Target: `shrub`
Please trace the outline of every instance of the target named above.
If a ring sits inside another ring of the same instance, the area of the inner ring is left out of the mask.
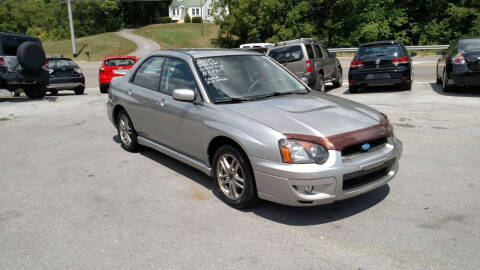
[[[172,21],[170,17],[161,17],[160,20],[160,24],[171,23]]]
[[[188,13],[185,15],[184,22],[187,23],[191,23],[192,22],[191,18]]]
[[[202,20],[201,17],[193,17],[192,19],[192,23],[201,23]]]

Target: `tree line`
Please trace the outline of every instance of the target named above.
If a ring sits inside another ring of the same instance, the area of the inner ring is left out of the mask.
[[[480,36],[480,0],[456,0],[452,1],[442,0],[222,0],[216,5],[229,7],[231,13],[221,21],[216,22],[221,26],[217,43],[223,47],[238,47],[240,43],[261,42],[275,42],[303,37],[313,37],[321,41],[329,47],[353,47],[365,42],[380,40],[397,39],[408,45],[447,44],[453,39],[465,36]]]
[[[127,26],[137,26],[146,25],[152,23],[153,19],[162,16],[168,16],[168,7],[173,0],[148,1],[111,0],[71,0],[76,37],[80,37],[105,32],[115,31]],[[68,15],[66,0],[0,0],[0,31],[11,32],[26,33],[44,39],[65,39],[70,38]]]

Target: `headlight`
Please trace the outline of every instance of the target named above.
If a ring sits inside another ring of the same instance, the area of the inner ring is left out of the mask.
[[[279,145],[282,158],[285,163],[316,163],[321,164],[325,163],[328,158],[328,151],[322,146],[317,144],[304,141],[289,139],[282,139],[279,141]]]

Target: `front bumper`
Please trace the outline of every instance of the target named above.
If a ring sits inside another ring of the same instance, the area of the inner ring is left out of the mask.
[[[403,149],[401,140],[390,138],[385,146],[374,151],[365,153],[356,157],[343,159],[340,152],[331,149],[329,158],[325,164],[290,164],[274,162],[255,158],[251,158],[252,165],[256,181],[258,196],[263,199],[290,206],[310,206],[326,204],[360,195],[384,185],[396,175],[399,169],[399,160]],[[365,181],[359,177],[352,179],[354,175],[372,175],[371,180]],[[359,184],[353,185],[349,182],[344,185],[344,180],[347,176],[350,181],[362,180]],[[303,190],[307,186],[313,186],[313,192],[307,193]],[[384,173],[378,173],[381,167]]]
[[[395,69],[380,70],[382,69],[374,70],[350,69],[348,77],[349,77],[349,85],[356,87],[381,86],[396,85],[400,84],[411,83],[412,80],[411,75],[411,70],[407,67],[401,66]],[[388,76],[388,78],[384,78],[378,75],[383,75]]]

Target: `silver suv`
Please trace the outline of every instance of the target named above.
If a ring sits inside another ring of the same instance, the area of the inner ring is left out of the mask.
[[[267,55],[271,57],[284,66],[304,81],[308,83],[309,86],[318,91],[325,92],[325,82],[333,82],[333,86],[336,88],[342,86],[342,67],[335,53],[328,52],[320,43],[313,39],[309,38],[300,38],[302,39],[293,40],[277,43],[274,47],[269,49]]]
[[[44,97],[46,93],[46,87],[48,83],[48,63],[45,58],[45,54],[39,38],[28,36],[29,35],[0,32],[0,89],[4,88],[12,92],[12,94],[18,93],[18,89],[22,89],[29,98],[35,99],[39,99]]]
[[[179,160],[213,177],[215,181],[215,192],[229,205],[239,208],[251,205],[259,198],[293,206],[309,206],[329,203],[359,195],[382,186],[392,179],[399,169],[398,164],[402,150],[402,143],[395,136],[386,116],[371,108],[348,100],[314,91],[280,65],[265,55],[249,51],[221,50],[180,50],[154,52],[142,58],[124,77],[114,77],[110,86],[107,105],[108,116],[116,128],[123,148],[129,151],[136,151],[140,145],[150,147]]]

